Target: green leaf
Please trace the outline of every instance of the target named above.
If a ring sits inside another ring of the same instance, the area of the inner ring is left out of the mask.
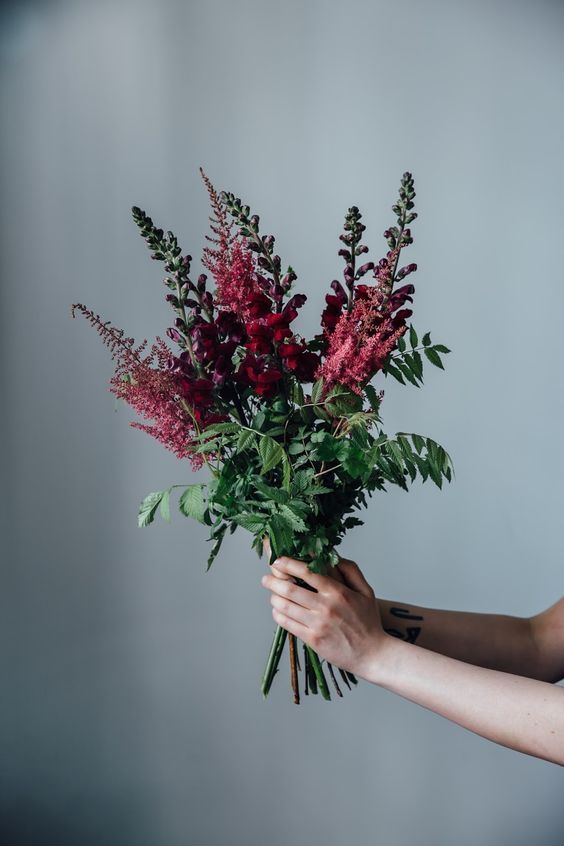
[[[418,338],[417,333],[413,325],[410,325],[409,333],[410,343],[412,349],[418,346]]]
[[[255,534],[263,532],[266,524],[266,520],[263,516],[252,514],[242,513],[233,515],[231,519],[243,528]]]
[[[321,397],[324,383],[323,376],[313,384],[311,394],[311,399],[312,403],[317,403],[320,398]]]
[[[226,433],[234,433],[240,430],[240,425],[232,422],[224,422],[214,423],[207,426],[204,431],[204,434],[209,432]]]
[[[425,444],[424,439],[420,435],[416,434],[411,434],[411,438],[415,448],[418,454],[420,454]]]
[[[291,548],[293,543],[293,534],[291,526],[285,518],[279,514],[274,514],[270,519],[267,526],[267,533],[270,539],[272,549],[277,557],[288,552]]]
[[[372,409],[374,412],[378,413],[380,406],[381,402],[375,389],[373,385],[368,384],[364,387],[364,391]]]
[[[426,356],[431,363],[436,366],[444,370],[442,362],[439,355],[436,351],[436,348],[432,347],[429,347],[424,350]]]
[[[313,408],[314,415],[319,418],[327,422],[331,422],[331,417],[329,413],[325,409],[322,405],[315,405]]]
[[[260,431],[264,425],[266,421],[266,416],[265,412],[261,410],[254,417],[251,423],[252,428],[256,430],[256,431]]]
[[[206,540],[213,540],[213,543],[211,551],[207,561],[207,570],[208,572],[219,551],[228,525],[224,522],[215,532],[213,536]]]
[[[410,357],[413,371],[418,379],[422,381],[423,371],[423,364],[420,353],[416,350],[412,352]]]
[[[187,487],[180,497],[179,502],[179,509],[184,516],[191,517],[202,523],[206,522],[204,518],[205,508],[205,504],[203,492],[205,485],[201,483],[196,483]]]
[[[354,478],[361,478],[367,470],[367,464],[364,450],[359,448],[352,444],[343,460],[343,466],[349,475]]]
[[[396,442],[392,440],[389,440],[386,445],[386,449],[393,459],[400,470],[403,471],[404,462],[401,450]]]
[[[310,469],[308,470],[298,470],[294,475],[291,486],[291,490],[293,494],[297,494],[304,493],[310,486],[314,471]]]
[[[406,345],[405,338],[401,335],[397,342],[397,347],[399,351],[403,353],[406,349]]]
[[[267,484],[260,476],[255,475],[252,480],[256,489],[268,499],[280,503],[285,503],[288,501],[289,495],[287,491]]]
[[[151,492],[145,497],[141,503],[138,514],[138,527],[144,527],[153,522],[158,508],[166,491],[160,491],[158,492]]]
[[[283,454],[283,460],[282,464],[283,470],[282,485],[285,491],[290,491],[291,475],[291,464],[289,459],[285,452]]]
[[[431,345],[431,339],[430,334],[428,331],[423,337],[422,341],[423,347],[427,347]]]
[[[283,459],[284,453],[283,449],[279,443],[269,436],[264,436],[260,438],[259,447],[259,453],[262,460],[262,474],[266,473],[274,467]]]
[[[420,387],[415,377],[411,371],[408,365],[403,361],[397,360],[397,364],[402,373],[409,382],[415,386]]]
[[[288,505],[279,505],[279,513],[288,520],[294,530],[297,531],[303,532],[307,531],[307,526],[300,515],[299,515]]]
[[[300,406],[304,405],[305,400],[304,393],[302,386],[299,382],[293,382],[291,388],[291,399],[295,404]]]
[[[389,374],[393,376],[396,380],[405,385],[405,382],[402,376],[400,371],[391,363],[387,363],[384,370],[385,374]]]
[[[291,455],[296,455],[300,454],[305,451],[306,448],[303,442],[299,441],[292,441],[287,448],[287,452]]]
[[[169,523],[171,518],[170,513],[170,495],[172,488],[170,488],[164,491],[160,503],[160,511],[162,518]]]
[[[240,452],[244,450],[248,447],[252,445],[254,446],[256,441],[256,436],[253,432],[244,429],[241,432],[238,439],[236,447],[237,451]]]
[[[436,344],[435,346],[434,344],[434,349],[438,352],[446,354],[451,352],[451,350],[445,346],[441,344]]]

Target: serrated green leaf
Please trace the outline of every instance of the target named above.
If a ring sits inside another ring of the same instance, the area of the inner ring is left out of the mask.
[[[170,513],[170,495],[172,488],[170,488],[164,491],[160,503],[160,511],[162,518],[169,523],[171,518]]]
[[[305,492],[308,488],[310,486],[313,475],[313,468],[308,470],[298,470],[294,475],[291,486],[291,491],[295,494],[299,494]]]
[[[181,495],[179,501],[179,509],[184,516],[190,517],[202,523],[206,523],[204,515],[206,506],[203,493],[205,485],[201,483],[197,483],[188,486]]]
[[[373,385],[368,384],[364,387],[364,391],[372,409],[374,412],[378,413],[380,406],[381,402],[375,389]]]
[[[251,423],[252,428],[260,432],[266,421],[266,416],[265,412],[261,410],[254,417]]]
[[[166,491],[150,492],[143,500],[140,505],[138,515],[138,527],[144,527],[153,522],[157,510]]]
[[[290,461],[285,453],[283,453],[283,460],[282,464],[283,470],[282,485],[286,492],[290,490],[292,470]]]
[[[279,505],[279,513],[288,520],[295,531],[303,532],[307,531],[307,526],[300,515],[299,515],[288,505]]]
[[[414,372],[418,379],[422,381],[423,371],[423,364],[421,356],[419,352],[415,350],[411,353],[412,364],[412,368]]]
[[[266,531],[270,539],[272,550],[277,558],[291,549],[293,541],[293,533],[290,525],[286,519],[279,514],[274,514],[269,520]]]
[[[289,445],[287,449],[288,454],[292,455],[296,455],[300,454],[304,452],[306,448],[303,442],[299,441],[292,441]]]
[[[247,448],[251,446],[255,446],[256,442],[256,436],[253,432],[244,429],[241,432],[238,439],[236,447],[237,451],[240,452]]]
[[[207,567],[206,569],[208,572],[219,551],[228,525],[224,523],[215,531],[213,536],[206,540],[213,540],[212,548],[207,561]]]
[[[320,405],[313,406],[313,411],[314,415],[320,419],[324,420],[326,422],[330,422],[331,418],[330,414],[326,411],[324,407]]]
[[[398,367],[407,380],[416,387],[420,387],[414,375],[405,361],[396,360],[396,362]]]
[[[436,348],[432,347],[428,347],[424,349],[425,355],[432,364],[444,370],[444,367],[441,360],[439,355],[436,351]]]
[[[418,346],[418,338],[417,333],[413,325],[410,325],[409,334],[410,344],[412,349]]]
[[[259,453],[262,460],[262,474],[266,473],[277,465],[282,460],[284,453],[283,449],[279,443],[269,436],[266,435],[260,438],[259,447]]]
[[[317,403],[320,398],[321,397],[324,383],[323,376],[313,384],[311,394],[311,399],[312,403]]]
[[[256,489],[266,497],[274,502],[283,503],[288,502],[289,495],[287,491],[268,484],[259,476],[254,475],[253,478],[253,483]]]
[[[394,440],[389,440],[386,445],[386,449],[393,459],[397,465],[399,469],[403,470],[404,462],[401,450],[398,445]]]
[[[291,388],[291,396],[292,400],[295,404],[300,406],[304,405],[305,399],[304,393],[302,385],[298,382],[293,382]]]
[[[390,374],[398,381],[405,386],[405,382],[401,373],[393,363],[387,363],[384,370],[385,375]]]
[[[238,525],[254,534],[258,534],[264,530],[266,523],[266,518],[259,515],[243,513],[235,514],[231,519],[237,523]]]
[[[240,430],[240,425],[232,422],[225,421],[225,422],[214,423],[209,425],[205,427],[204,433],[214,432],[221,433],[232,433],[236,432]]]
[[[418,454],[420,454],[425,444],[424,438],[417,434],[411,434],[411,438],[415,448]]]

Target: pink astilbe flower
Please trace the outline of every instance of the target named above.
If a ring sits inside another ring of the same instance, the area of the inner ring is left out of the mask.
[[[148,420],[153,421],[153,425],[131,422],[132,427],[141,429],[154,437],[180,458],[188,457],[193,470],[200,469],[204,461],[202,455],[192,453],[191,449],[195,444],[192,438],[196,431],[189,411],[182,404],[181,376],[170,367],[174,357],[164,341],[157,337],[148,354],[142,355],[149,342],[145,339],[136,349],[134,339],[125,337],[123,331],[111,325],[110,321],[103,322],[100,317],[81,303],[72,305],[71,312],[74,318],[76,310],[82,313],[99,334],[104,344],[109,348],[116,363],[114,375],[110,379],[110,391],[117,397],[125,401]],[[153,366],[156,358],[157,367]]]
[[[178,398],[178,376],[174,373],[151,367],[145,360],[129,366],[127,374],[116,372],[110,381],[110,391],[119,398],[125,401],[147,420],[153,421],[151,425],[134,421],[130,422],[130,426],[144,431],[156,439],[179,458],[189,457],[193,470],[200,469],[204,463],[202,455],[191,453],[192,437],[195,431],[190,415],[183,407]]]
[[[243,238],[234,242],[231,248],[219,257],[213,265],[209,260],[206,265],[211,271],[216,282],[215,300],[216,304],[229,310],[245,321],[249,315],[249,304],[258,295],[263,295],[256,278],[255,256],[248,248],[246,239]]]
[[[384,259],[374,274],[379,283],[372,287],[364,285],[357,286],[352,310],[342,313],[330,337],[325,359],[316,372],[315,378],[324,377],[324,392],[337,384],[343,384],[359,395],[375,373],[382,369],[386,358],[395,347],[399,339],[407,330],[405,319],[412,314],[411,309],[401,309],[393,314],[398,307],[411,297],[413,286],[405,286],[398,297],[391,295],[392,262]]]
[[[246,320],[249,316],[249,302],[257,295],[262,293],[256,274],[257,269],[255,256],[248,247],[246,238],[236,238],[232,234],[226,211],[220,198],[209,179],[200,167],[201,173],[209,194],[214,216],[210,218],[211,228],[217,237],[205,236],[207,240],[218,246],[214,247],[203,247],[202,263],[212,274],[216,283],[215,301],[218,306],[231,310],[238,317]]]

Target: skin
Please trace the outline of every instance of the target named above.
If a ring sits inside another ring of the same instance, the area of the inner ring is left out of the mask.
[[[343,558],[328,576],[311,573],[305,562],[284,556],[276,560],[262,580],[262,585],[269,590],[274,621],[309,645],[326,661],[422,706],[500,745],[564,766],[564,688],[553,684],[564,678],[564,597],[541,613],[528,618],[430,609],[377,598],[355,561]],[[314,591],[303,588],[294,583],[294,576],[304,580]]]

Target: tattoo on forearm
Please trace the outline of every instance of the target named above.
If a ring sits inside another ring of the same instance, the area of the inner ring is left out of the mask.
[[[405,633],[396,628],[389,628],[385,629],[386,633],[410,643],[414,644],[421,631],[421,626],[407,626]],[[389,612],[391,615],[401,619],[419,621],[423,621],[423,616],[410,613],[409,609],[396,607],[390,607]]]

